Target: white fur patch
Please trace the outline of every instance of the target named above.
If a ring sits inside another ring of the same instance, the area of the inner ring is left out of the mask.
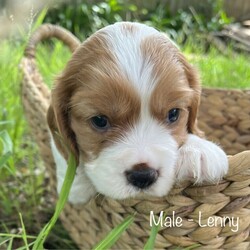
[[[77,168],[76,175],[73,182],[70,192],[68,200],[72,203],[74,204],[79,203],[86,203],[96,192],[93,186],[88,178],[85,173],[84,168],[83,166],[78,166]],[[52,136],[51,137],[51,147],[53,155],[56,165],[57,187],[57,192],[60,193],[66,173],[67,169],[67,162],[57,149]]]
[[[152,119],[148,118],[148,120],[143,119],[126,133],[124,131],[124,136],[118,141],[108,148],[102,151],[98,157],[93,161],[85,164],[86,169],[86,173],[94,185],[97,191],[114,198],[121,199],[137,195],[141,192],[157,196],[165,195],[172,187],[175,177],[175,165],[177,154],[177,144],[173,138],[165,128]],[[147,163],[150,167],[159,171],[159,179],[150,187],[144,191],[139,190],[128,183],[126,179],[125,172],[126,170],[130,170],[135,164]]]
[[[211,142],[189,133],[187,140],[183,146],[179,150],[179,154],[177,163],[176,174],[177,180],[192,179],[197,183],[201,183],[205,181],[215,183],[222,179],[222,178],[228,171],[228,163],[227,156],[221,148],[215,144]]]
[[[121,74],[123,74],[135,88],[135,89],[143,99],[148,99],[152,91],[156,81],[157,80],[152,73],[153,65],[148,58],[143,57],[141,49],[141,44],[144,39],[151,36],[156,35],[160,36],[160,32],[151,27],[142,24],[136,23],[132,23],[135,28],[132,32],[124,30],[124,24],[129,24],[129,22],[119,22],[112,25],[108,26],[101,30],[105,32],[105,37],[109,46],[111,51],[117,60],[118,67],[120,68]]]

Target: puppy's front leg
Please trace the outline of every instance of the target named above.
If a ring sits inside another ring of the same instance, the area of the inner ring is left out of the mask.
[[[178,181],[186,179],[191,179],[195,181],[195,183],[201,183],[205,181],[215,183],[222,179],[226,174],[228,170],[228,162],[227,157],[223,150],[217,145],[209,141],[192,134],[189,134],[187,140],[183,146],[179,150],[179,154],[177,162],[176,171],[176,176]]]
[[[81,204],[88,202],[96,193],[96,191],[89,179],[86,175],[85,172],[84,166],[79,165],[77,168],[76,173],[69,195],[68,199],[71,203],[76,204],[83,203]],[[58,195],[61,191],[61,189],[66,175],[67,167],[67,162],[59,152],[56,147],[53,139],[52,137],[51,144],[52,151],[56,165],[57,185],[57,189]]]

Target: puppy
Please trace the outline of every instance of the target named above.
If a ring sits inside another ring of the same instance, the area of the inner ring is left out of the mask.
[[[60,191],[67,167],[66,162],[70,150],[74,155],[78,164],[76,176],[68,200],[73,203],[85,203],[98,192],[116,199],[121,199],[146,194],[156,196],[163,196],[169,192],[175,181],[190,179],[200,184],[205,181],[217,182],[227,173],[228,167],[227,157],[220,147],[202,138],[202,133],[197,126],[197,113],[200,101],[200,95],[201,89],[197,72],[186,60],[174,43],[165,35],[150,27],[139,23],[121,22],[106,27],[98,31],[87,39],[74,53],[61,75],[57,78],[55,86],[52,92],[52,101],[48,111],[47,118],[52,138],[52,150],[57,167],[58,193]]]

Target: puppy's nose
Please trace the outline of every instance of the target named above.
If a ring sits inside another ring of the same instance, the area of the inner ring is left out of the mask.
[[[133,169],[125,172],[128,182],[134,186],[140,188],[140,189],[144,189],[150,186],[157,180],[158,176],[158,171],[149,167],[148,166],[147,164],[143,163],[142,163],[134,166]]]

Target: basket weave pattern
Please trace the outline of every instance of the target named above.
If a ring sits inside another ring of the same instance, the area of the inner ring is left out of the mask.
[[[149,235],[150,228],[149,219],[149,213],[152,209],[155,214],[163,210],[169,217],[175,211],[176,216],[180,216],[183,222],[181,227],[161,228],[157,236],[155,249],[176,249],[177,246],[186,247],[197,243],[201,245],[198,249],[250,249],[250,243],[249,231],[250,225],[250,151],[241,152],[250,148],[250,91],[203,89],[203,93],[199,117],[200,128],[206,133],[207,137],[221,144],[228,154],[237,154],[233,156],[229,156],[230,170],[227,176],[217,185],[192,186],[190,183],[186,182],[174,187],[169,195],[161,198],[147,197],[143,199],[130,199],[122,201],[118,201],[99,195],[84,206],[67,204],[61,215],[61,220],[73,239],[81,249],[87,249],[92,247],[97,243],[113,228],[117,225],[128,215],[137,212],[134,224],[121,236],[114,248],[125,249],[142,249]],[[56,188],[55,165],[50,150],[48,130],[46,123],[46,112],[49,105],[50,91],[43,81],[35,65],[35,46],[42,39],[55,36],[65,42],[73,51],[80,42],[63,30],[50,25],[45,25],[36,32],[32,38],[21,64],[23,72],[22,93],[22,99],[25,112],[31,131],[39,147],[40,152],[50,176],[50,193],[52,197],[56,197]],[[233,232],[228,222],[225,227],[218,226],[214,227],[199,227],[199,211],[202,215],[203,223],[210,217],[216,218],[233,217],[239,217],[239,227],[237,232]]]
[[[227,154],[233,155],[240,152],[250,149],[250,90],[233,90],[211,89],[203,89],[199,117],[199,124],[200,128],[204,131],[207,137],[211,140],[217,142],[222,145]]]

